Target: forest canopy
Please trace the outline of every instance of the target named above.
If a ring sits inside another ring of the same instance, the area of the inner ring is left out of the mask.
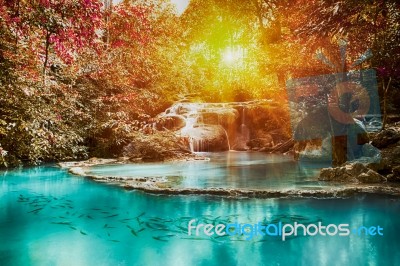
[[[0,0],[0,166],[14,166],[22,163],[35,164],[45,161],[56,161],[86,158],[90,156],[112,157],[121,156],[122,149],[160,113],[177,101],[184,99],[196,102],[238,102],[265,99],[273,101],[284,109],[287,105],[286,83],[288,79],[366,69],[376,69],[383,112],[394,113],[398,110],[400,70],[397,65],[400,54],[400,2],[393,0],[346,1],[296,0],[192,0],[181,15],[169,0],[125,0],[119,3],[96,0]],[[344,63],[339,46],[345,42],[347,49]],[[321,55],[333,63],[333,67],[323,62]],[[360,58],[366,59],[356,64]]]

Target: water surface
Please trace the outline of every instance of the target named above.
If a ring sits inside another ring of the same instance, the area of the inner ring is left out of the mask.
[[[293,160],[292,156],[288,156],[262,153],[256,152],[234,152],[213,153],[198,153],[211,159],[208,161],[182,162],[156,163],[134,164],[119,165],[121,164],[107,165],[100,165],[89,168],[88,173],[93,175],[106,176],[129,177],[148,177],[155,176],[180,177],[177,188],[230,188],[253,189],[283,189],[306,188],[320,189],[332,185],[325,182],[319,182],[317,179],[320,169],[330,165],[326,164],[309,162],[297,162]]]
[[[400,199],[381,196],[360,196],[344,199],[234,199],[200,196],[156,196],[93,182],[84,178],[69,175],[65,170],[50,166],[3,172],[0,176],[0,265],[400,265],[400,234],[397,228],[400,223]],[[251,241],[245,241],[243,237],[195,238],[188,237],[186,230],[188,221],[194,218],[206,222],[222,222],[233,221],[253,223],[264,220],[301,221],[305,223],[320,221],[324,223],[349,223],[354,226],[365,225],[381,225],[384,229],[384,237],[352,235],[348,237],[296,237],[284,242],[275,238],[255,238]]]

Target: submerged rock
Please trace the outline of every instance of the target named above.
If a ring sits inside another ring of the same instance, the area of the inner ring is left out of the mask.
[[[338,182],[359,183],[378,183],[385,182],[386,178],[375,171],[367,167],[361,163],[351,163],[341,167],[331,168],[325,168],[321,170],[320,175],[318,179],[321,181],[334,181]]]

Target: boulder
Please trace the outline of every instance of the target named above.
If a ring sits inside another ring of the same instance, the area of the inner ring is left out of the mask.
[[[175,115],[169,114],[170,115],[160,116],[158,119],[156,123],[156,126],[157,130],[161,130],[165,129],[169,130],[174,131],[178,130],[186,126],[186,122],[184,117],[179,115]]]
[[[370,168],[371,168],[383,175],[387,175],[388,179],[388,181],[400,181],[400,179],[398,175],[396,175],[396,170],[400,165],[400,146],[398,143],[397,145],[388,147],[381,150],[380,154],[381,158],[380,162],[376,163],[370,164]]]
[[[210,152],[227,151],[230,149],[229,142],[227,134],[225,130],[222,126],[218,125],[201,125],[185,130],[182,134],[183,137],[188,137],[190,142],[192,146],[193,151],[198,152]]]
[[[318,180],[323,181],[330,181],[352,183],[378,183],[385,182],[387,179],[375,171],[367,167],[361,163],[351,163],[345,165],[341,167],[331,168],[325,168],[321,170]]]
[[[372,145],[378,148],[385,148],[389,146],[390,145],[397,143],[400,139],[400,132],[399,128],[392,127],[384,130],[375,135],[375,136],[372,141]]]

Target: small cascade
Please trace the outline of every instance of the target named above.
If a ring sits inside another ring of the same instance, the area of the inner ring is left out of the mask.
[[[191,106],[186,106],[189,108],[185,108],[189,111],[187,113],[184,117],[183,115],[185,121],[185,125],[181,130],[181,135],[184,136],[188,136],[189,140],[189,147],[191,152],[196,152],[198,149],[198,141],[191,136],[190,137],[190,132],[198,122],[198,109],[193,105],[194,106],[189,105]],[[175,108],[171,109],[172,113],[176,115],[180,115],[179,111],[181,111],[180,105],[176,105]]]
[[[157,128],[159,130],[163,128],[174,131],[182,137],[186,139],[186,142],[192,152],[206,152],[236,150],[248,150],[247,143],[250,139],[250,130],[248,126],[247,115],[247,108],[255,102],[243,103],[186,103],[180,102],[175,104],[159,115],[158,119],[165,122]]]
[[[195,152],[194,147],[194,139],[191,137],[189,137],[189,148],[192,153]]]
[[[241,125],[245,125],[245,106],[242,106],[242,121]]]
[[[230,151],[231,151],[231,147],[230,143],[229,136],[226,130],[224,128],[225,135],[227,139],[229,150]]]
[[[241,121],[239,130],[238,135],[235,142],[235,149],[242,150],[247,150],[248,148],[247,143],[250,139],[250,131],[247,125],[246,124],[246,107],[243,105],[242,104],[240,111],[241,109]]]
[[[241,135],[244,140],[247,141],[250,139],[250,134],[248,127],[246,125],[246,121],[245,116],[246,118],[245,106],[243,106],[242,109],[242,122],[240,128]]]

